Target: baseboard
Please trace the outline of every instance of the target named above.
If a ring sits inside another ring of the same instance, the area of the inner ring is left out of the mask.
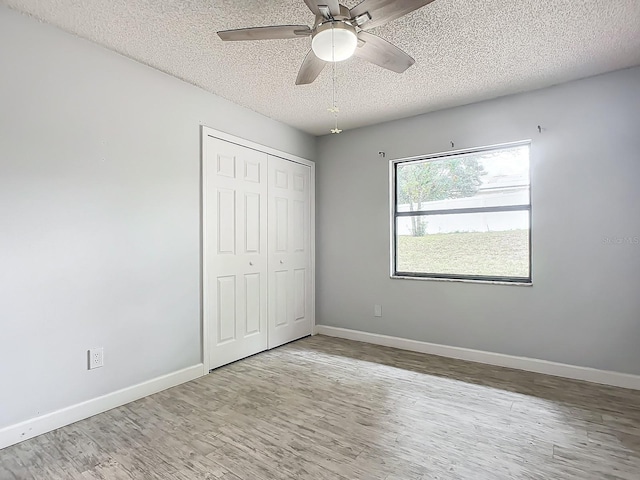
[[[316,325],[317,334],[352,340],[445,357],[510,368],[600,384],[625,388],[629,389],[640,390],[640,376],[635,375],[565,364],[530,358],[495,353],[458,347],[449,346],[354,330],[330,326]]]
[[[0,429],[0,449],[84,419],[139,399],[197,378],[203,375],[204,369],[203,365],[199,364],[129,387],[80,403],[13,425]]]

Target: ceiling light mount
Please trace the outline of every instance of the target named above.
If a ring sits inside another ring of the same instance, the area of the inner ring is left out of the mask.
[[[358,39],[355,27],[344,21],[332,21],[323,22],[316,28],[312,38],[312,49],[315,55],[320,59],[327,62],[337,62],[345,60],[351,57],[354,53],[358,43]]]
[[[329,19],[333,18],[333,16],[329,7],[330,6],[324,5],[319,5],[318,8],[319,11],[321,16],[325,18]]]

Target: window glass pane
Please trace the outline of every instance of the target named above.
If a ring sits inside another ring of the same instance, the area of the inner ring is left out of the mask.
[[[427,161],[402,163],[398,164],[396,173],[397,211],[404,212],[422,210],[437,210],[486,207],[529,204],[529,145],[519,146]]]
[[[397,272],[475,276],[510,277],[529,278],[529,211],[502,212],[398,217],[396,221],[397,248],[396,267]]]

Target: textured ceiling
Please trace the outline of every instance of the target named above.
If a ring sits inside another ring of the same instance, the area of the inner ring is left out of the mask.
[[[371,31],[394,43],[416,59],[416,64],[403,74],[392,73],[356,58],[338,64],[340,121],[341,127],[347,129],[528,90],[640,64],[640,0],[437,0],[426,7]],[[310,38],[253,42],[222,43],[214,32],[218,30],[277,24],[312,24],[313,16],[301,0],[1,0],[0,2],[194,84],[241,105],[316,135],[326,134],[332,126],[332,117],[327,111],[331,96],[331,69],[326,68],[313,85],[294,86],[298,68],[310,47]],[[348,0],[341,2],[350,8],[360,2]]]

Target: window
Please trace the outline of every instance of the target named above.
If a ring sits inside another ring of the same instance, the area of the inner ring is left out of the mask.
[[[530,200],[529,143],[519,143],[407,160],[393,161],[391,165],[392,183],[392,215],[393,227],[392,276],[531,283]]]

